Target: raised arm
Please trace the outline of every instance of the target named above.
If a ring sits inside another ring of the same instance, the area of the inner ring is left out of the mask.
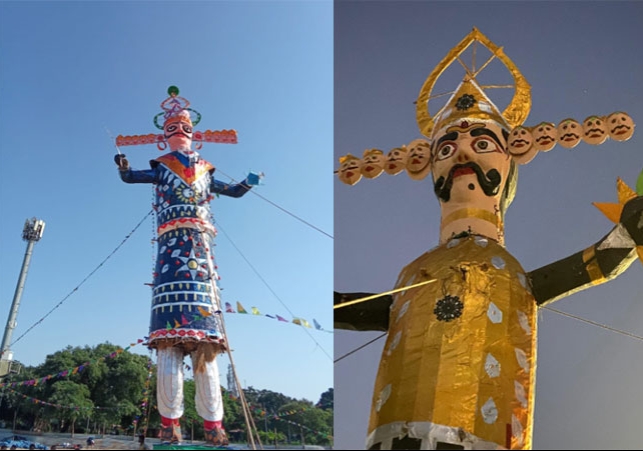
[[[127,183],[155,183],[156,179],[156,169],[142,170],[132,170],[127,159],[126,159],[124,154],[117,154],[114,158],[119,170],[119,174],[122,180]]]
[[[213,176],[210,188],[212,193],[223,195],[236,198],[242,197],[244,195],[254,186],[258,184],[260,177],[260,175],[254,173],[250,173],[245,180],[237,184],[227,184],[217,180]]]
[[[537,303],[543,305],[553,302],[576,292],[611,280],[625,271],[637,258],[637,245],[642,259],[641,246],[643,246],[643,196],[639,196],[624,204],[617,226],[597,243],[571,256],[537,269],[528,274],[531,280],[533,293]]]

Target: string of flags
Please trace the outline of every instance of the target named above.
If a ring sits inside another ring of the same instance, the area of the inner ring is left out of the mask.
[[[50,403],[39,399],[28,396],[11,389],[12,388],[5,387],[5,389],[36,405],[50,406],[50,407],[66,409],[74,410],[78,411],[85,410],[117,410],[122,407],[98,407],[100,406],[92,407],[87,407],[69,406],[57,404]]]
[[[312,320],[313,326],[305,319],[297,317],[290,321],[279,315],[273,315],[263,314],[255,307],[251,307],[251,314],[257,316],[262,316],[274,319],[280,322],[290,323],[324,332],[328,333],[332,333],[334,332],[325,329],[314,319]],[[228,313],[249,314],[247,310],[237,300],[236,304],[237,310],[235,311],[232,305],[228,302],[225,303],[225,312]]]
[[[73,368],[39,378],[22,381],[0,383],[0,388],[10,387],[12,388],[20,386],[36,386],[39,384],[47,382],[51,380],[62,378],[82,372],[85,368],[93,364],[99,363],[107,359],[115,358],[122,353],[139,344],[144,343],[145,340],[139,338],[135,343],[131,343],[128,347],[121,349],[120,348],[106,356],[101,357],[95,360],[91,360]]]

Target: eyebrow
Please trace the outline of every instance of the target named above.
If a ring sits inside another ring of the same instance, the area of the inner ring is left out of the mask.
[[[486,135],[492,138],[503,150],[504,152],[504,148],[496,134],[492,131],[486,128],[477,128],[475,129],[470,131],[470,136],[475,137],[482,135]]]
[[[457,140],[458,136],[458,132],[454,131],[446,134],[440,138],[438,140],[436,146],[438,146],[444,141],[450,140],[453,141]]]

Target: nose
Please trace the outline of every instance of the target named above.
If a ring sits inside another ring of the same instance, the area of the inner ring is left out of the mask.
[[[457,157],[457,162],[460,163],[464,163],[469,162],[469,157],[466,152],[459,151]]]

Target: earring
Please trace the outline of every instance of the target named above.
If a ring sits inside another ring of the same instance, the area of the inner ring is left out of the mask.
[[[159,151],[162,151],[166,149],[167,147],[167,143],[164,141],[158,141],[157,143],[157,147]]]

